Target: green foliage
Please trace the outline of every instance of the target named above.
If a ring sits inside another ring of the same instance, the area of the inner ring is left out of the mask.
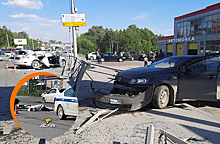
[[[142,29],[139,29],[136,25],[132,24],[127,29],[119,30],[114,30],[106,28],[105,30],[102,26],[93,26],[85,33],[80,35],[77,39],[78,50],[79,54],[81,52],[84,54],[88,51],[91,52],[96,50],[94,49],[100,49],[102,53],[103,52],[112,52],[116,51],[119,52],[126,51],[130,51],[132,50],[140,52],[145,51],[146,53],[157,50],[157,41],[158,35],[156,35],[150,30],[146,28]]]
[[[18,32],[10,32],[12,31],[6,28],[8,27],[4,26],[1,28],[0,26],[0,47],[8,47],[7,36],[5,35],[8,35],[9,45],[11,47],[15,47],[19,45],[15,45],[14,42],[14,38],[28,39],[27,40],[27,45],[24,45],[24,49],[26,47],[29,49],[30,46],[33,51],[33,45],[35,49],[38,47],[38,43],[37,40],[30,39],[28,34],[24,31],[20,32],[16,33]],[[42,41],[40,41],[39,46],[42,44]]]

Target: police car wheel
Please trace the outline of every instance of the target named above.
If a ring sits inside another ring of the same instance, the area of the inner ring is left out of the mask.
[[[58,118],[62,120],[66,118],[65,113],[64,115],[64,111],[61,105],[60,107],[59,105],[58,110]]]

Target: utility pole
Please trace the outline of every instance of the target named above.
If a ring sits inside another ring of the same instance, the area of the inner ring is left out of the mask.
[[[7,41],[8,45],[8,47],[10,47],[9,42],[8,36],[6,32]]]
[[[33,49],[34,51],[34,43],[32,38],[32,41]]]
[[[78,57],[77,56],[77,46],[76,33],[75,27],[72,27],[73,43],[74,47],[74,58]],[[75,12],[74,0],[71,0],[71,9],[73,15]]]

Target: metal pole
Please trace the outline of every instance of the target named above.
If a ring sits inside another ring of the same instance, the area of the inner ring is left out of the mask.
[[[76,33],[75,27],[72,27],[73,40],[74,50],[74,58],[78,57],[77,56],[77,46]],[[72,4],[71,9],[73,15],[75,12],[74,0],[71,0],[71,6]]]
[[[7,41],[8,43],[8,47],[10,47],[9,42],[8,36],[6,32]]]
[[[34,43],[32,38],[32,41],[33,49],[34,51]]]

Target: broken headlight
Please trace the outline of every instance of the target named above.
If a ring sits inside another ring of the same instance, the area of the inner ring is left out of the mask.
[[[131,79],[129,82],[129,84],[145,84],[149,82],[149,79],[139,78],[141,79]]]

